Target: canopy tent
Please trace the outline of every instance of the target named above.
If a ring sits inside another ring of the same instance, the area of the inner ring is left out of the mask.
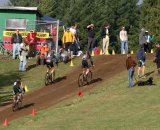
[[[50,17],[46,15],[45,15],[39,19],[41,19],[41,21],[48,23],[55,23],[58,19]],[[64,25],[63,21],[59,21],[59,26],[63,26]]]
[[[63,21],[61,21],[55,18],[50,17],[46,15],[44,15],[44,16],[40,18],[41,24],[42,22],[47,24],[51,24],[51,29],[53,25],[56,25],[56,51],[55,49],[56,52],[56,56],[58,53],[58,40],[59,30],[59,26],[63,26],[64,25]]]

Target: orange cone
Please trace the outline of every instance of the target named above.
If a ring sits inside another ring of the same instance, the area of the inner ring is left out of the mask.
[[[80,91],[80,93],[79,91],[77,95],[81,97],[82,96],[84,96],[83,92]]]
[[[8,126],[8,120],[6,118],[3,125],[5,126]]]
[[[36,114],[36,112],[34,108],[32,110],[32,116],[35,116]]]

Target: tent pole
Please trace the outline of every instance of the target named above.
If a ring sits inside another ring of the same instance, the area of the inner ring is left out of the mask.
[[[57,20],[57,29],[56,42],[56,57],[58,54],[58,41],[59,29],[59,20]]]

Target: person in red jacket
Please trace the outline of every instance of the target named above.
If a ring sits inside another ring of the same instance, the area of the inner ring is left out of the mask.
[[[135,60],[132,58],[130,54],[127,55],[126,63],[126,67],[128,71],[128,75],[129,87],[133,87],[134,83],[133,82],[134,71],[137,64]]]
[[[32,30],[28,33],[27,38],[27,39],[29,47],[29,51],[28,55],[29,57],[33,57],[35,54],[35,48],[37,41],[36,37],[37,33],[33,30]]]

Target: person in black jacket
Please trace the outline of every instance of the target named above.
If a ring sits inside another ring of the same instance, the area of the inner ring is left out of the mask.
[[[94,28],[95,28],[94,24],[91,24],[87,26],[88,34],[88,44],[87,51],[91,53],[93,49],[95,42],[95,32]]]
[[[157,66],[158,73],[160,76],[160,43],[158,43],[157,42],[156,47],[155,59],[154,62],[155,62]]]
[[[12,37],[11,43],[13,44],[13,59],[15,59],[16,51],[17,51],[19,57],[20,45],[22,42],[22,37],[20,33],[19,34],[19,30],[16,30],[16,33],[13,34]]]

